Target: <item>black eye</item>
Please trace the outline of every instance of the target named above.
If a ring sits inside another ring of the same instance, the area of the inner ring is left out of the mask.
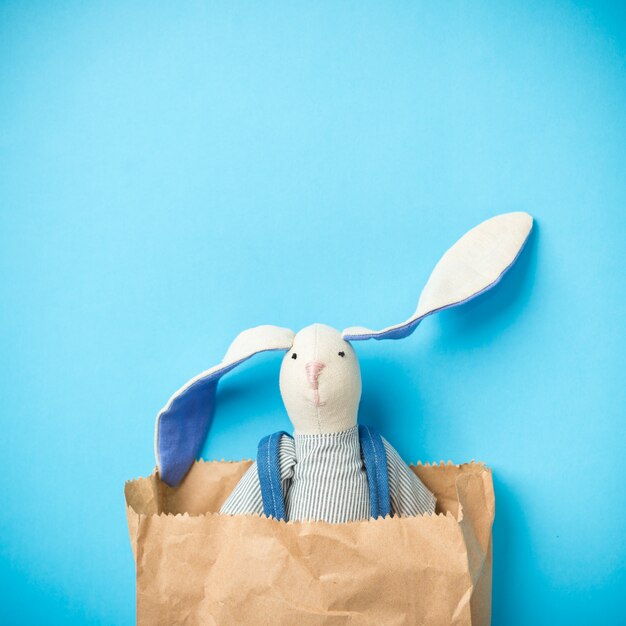
[[[337,354],[341,357],[344,357],[345,356],[345,352],[343,351],[341,351]]]
[[[296,358],[297,360],[297,353],[293,353],[291,358],[295,360]]]

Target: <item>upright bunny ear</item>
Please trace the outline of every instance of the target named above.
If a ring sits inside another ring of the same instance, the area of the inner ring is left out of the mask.
[[[362,327],[351,327],[343,330],[343,338],[347,340],[386,339],[397,339],[406,337],[413,332],[422,319],[435,312],[462,304],[480,295],[496,285],[511,266],[515,263],[525,243],[532,228],[533,220],[529,213],[515,212],[496,216],[480,224],[465,234],[443,256],[435,267],[421,294],[416,311],[407,321],[377,331]]]
[[[177,486],[184,477],[197,456],[206,437],[214,412],[217,385],[221,377],[257,353],[265,351],[282,350],[290,350],[295,335],[290,329],[267,325],[244,330],[231,344],[221,363],[201,373],[190,380],[173,395],[157,416],[155,428],[155,452],[160,478],[170,486]]]

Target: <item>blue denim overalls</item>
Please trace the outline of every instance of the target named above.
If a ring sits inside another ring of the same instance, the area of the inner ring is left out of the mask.
[[[361,453],[365,466],[369,490],[371,514],[372,518],[385,517],[390,513],[390,496],[386,453],[381,436],[376,430],[368,426],[358,426]],[[279,458],[279,444],[282,436],[292,437],[284,431],[279,431],[263,438],[259,443],[257,457],[257,466],[263,504],[263,511],[266,516],[273,517],[278,520],[286,520],[285,503],[281,484]]]

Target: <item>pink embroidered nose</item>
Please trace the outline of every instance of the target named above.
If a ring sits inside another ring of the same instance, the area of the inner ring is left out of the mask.
[[[322,362],[312,361],[306,364],[305,368],[310,386],[314,390],[318,389],[318,378],[320,373],[325,366]]]

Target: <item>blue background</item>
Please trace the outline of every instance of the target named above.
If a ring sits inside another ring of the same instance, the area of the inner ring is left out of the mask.
[[[497,499],[493,603],[495,625],[624,623],[626,500],[624,496],[624,237],[626,233],[626,16],[623,5],[559,2],[341,2],[300,3],[0,2],[0,340],[2,401],[0,543],[1,622],[11,624],[60,623],[131,624],[134,618],[134,569],[125,520],[123,482],[153,470],[153,419],[159,408],[185,380],[217,362],[238,331],[265,322],[298,329],[317,320],[340,328],[358,323],[376,328],[403,320],[414,310],[421,289],[438,257],[464,232],[492,214],[526,209],[538,220],[530,244],[504,283],[478,301],[429,319],[406,341],[358,343],[364,382],[361,419],[378,426],[407,460],[484,460],[493,468]],[[278,392],[279,355],[264,355],[224,380],[206,458],[251,458],[261,435],[289,426]]]

